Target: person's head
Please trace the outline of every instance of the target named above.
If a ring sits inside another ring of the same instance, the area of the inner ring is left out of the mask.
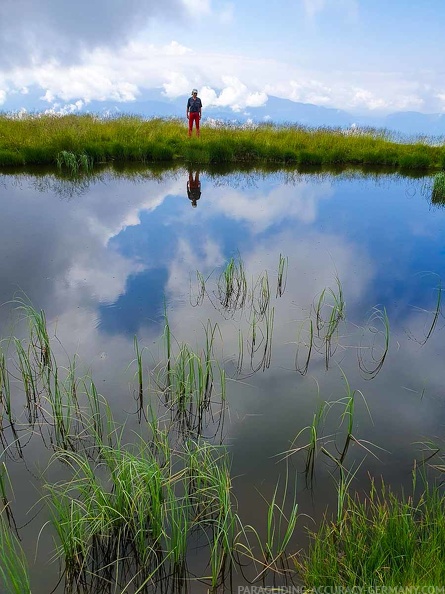
[[[192,96],[196,97],[198,92],[197,89],[193,89],[192,92]]]
[[[192,200],[191,205],[193,205],[191,206],[195,208],[197,207],[197,203],[196,200]]]

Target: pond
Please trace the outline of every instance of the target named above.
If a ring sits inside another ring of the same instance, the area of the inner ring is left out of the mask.
[[[32,411],[24,396],[23,373],[11,335],[17,337],[28,353],[40,353],[42,369],[45,355],[25,317],[44,311],[53,356],[68,382],[75,365],[78,378],[89,377],[77,390],[93,379],[96,396],[110,408],[124,442],[137,441],[136,433],[154,440],[153,426],[147,431],[147,419],[160,419],[175,430],[174,451],[189,438],[227,447],[233,496],[243,526],[251,526],[249,540],[267,538],[268,506],[275,494],[288,512],[296,495],[299,517],[288,547],[291,554],[306,544],[306,527],[314,529],[327,507],[335,514],[340,464],[353,490],[367,491],[370,476],[383,479],[396,490],[410,487],[413,466],[441,448],[445,414],[443,386],[445,349],[440,285],[445,274],[445,209],[431,202],[432,180],[385,173],[216,172],[179,169],[167,170],[104,171],[93,177],[69,181],[50,173],[5,174],[0,177],[1,220],[0,320],[14,419],[12,430],[3,391],[2,409],[3,476],[9,505],[29,567],[33,594],[64,591],[64,560],[54,558],[58,541],[52,526],[47,484],[54,485],[73,476],[73,466],[56,454],[65,446],[76,455],[93,446],[82,422],[61,433],[54,401],[40,400]],[[186,574],[193,592],[208,592],[212,572],[203,536],[194,535],[187,551],[190,567]],[[196,385],[203,380],[202,402],[175,401],[175,411],[165,395],[184,388],[179,375]],[[235,569],[226,590],[234,589],[262,573],[261,565],[241,571]],[[90,591],[143,591],[142,581],[128,586]],[[40,377],[39,400],[51,382]],[[61,415],[77,416],[64,400]],[[101,463],[91,468],[105,482]],[[168,587],[179,592],[181,585],[170,579]],[[56,500],[67,494],[61,489],[54,491]],[[105,418],[106,406],[95,412]],[[195,582],[193,575],[209,578]],[[129,567],[125,583],[132,581]]]

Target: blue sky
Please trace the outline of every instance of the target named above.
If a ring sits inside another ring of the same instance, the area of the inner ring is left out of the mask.
[[[147,98],[154,90],[171,99],[190,94],[191,87],[198,87],[204,105],[230,106],[236,111],[264,104],[269,96],[273,96],[361,113],[386,113],[411,110],[429,113],[445,111],[444,46],[445,3],[441,0],[424,0],[418,2],[370,0],[279,0],[268,2],[217,0],[102,0],[69,2],[60,0],[1,0],[0,5],[0,109],[18,108],[31,98],[43,98],[48,110],[77,111],[92,101],[111,101],[126,103]]]

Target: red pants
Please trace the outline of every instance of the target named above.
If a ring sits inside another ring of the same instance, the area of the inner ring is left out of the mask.
[[[200,134],[199,122],[200,122],[199,116],[199,112],[189,112],[189,131],[188,133],[190,137],[192,133],[193,123],[194,121],[195,123],[197,136],[201,135]]]

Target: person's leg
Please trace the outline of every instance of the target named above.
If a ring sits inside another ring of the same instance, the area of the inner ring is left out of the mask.
[[[199,135],[199,114],[196,112],[192,112],[194,113],[190,113],[189,124],[189,136],[191,135],[193,126],[193,122],[195,122],[195,124],[198,137]]]

